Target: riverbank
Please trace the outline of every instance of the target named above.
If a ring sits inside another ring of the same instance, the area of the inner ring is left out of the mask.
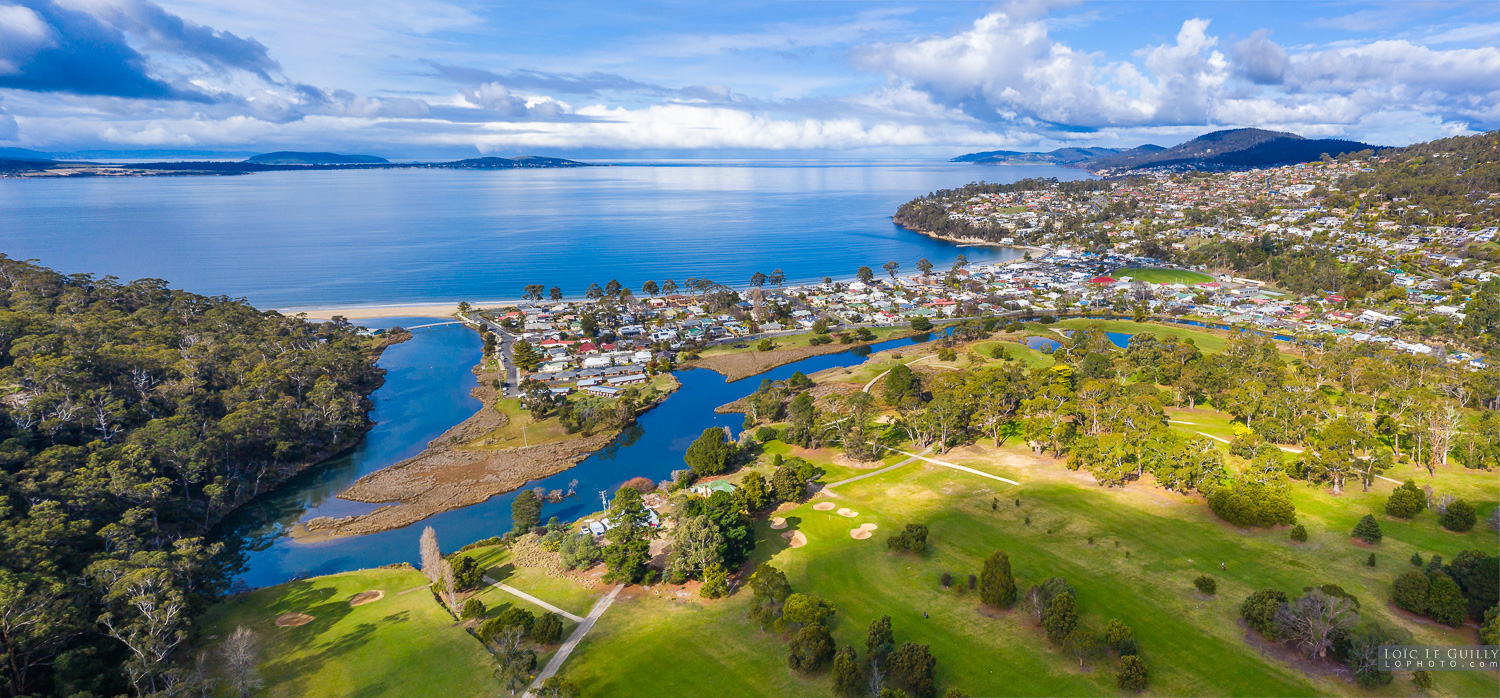
[[[499,374],[481,371],[471,395],[483,404],[479,410],[429,443],[423,453],[362,477],[337,497],[343,500],[386,505],[368,513],[336,518],[324,517],[311,519],[293,529],[291,534],[303,543],[336,537],[362,535],[403,528],[441,513],[472,506],[521,488],[527,483],[564,472],[605,447],[619,435],[619,430],[590,435],[569,434],[547,420],[527,427],[535,431],[528,438],[540,444],[495,448],[493,444],[507,444],[512,418],[495,407],[500,393],[493,385]],[[655,388],[659,391],[640,412],[653,408],[679,387],[674,379]]]
[[[725,376],[727,382],[733,382],[768,371],[775,368],[816,356],[845,352],[889,340],[911,337],[922,333],[903,328],[892,332],[882,332],[874,340],[849,344],[833,343],[814,346],[808,345],[780,348],[765,352],[759,351],[752,347],[742,350],[729,350],[700,357],[684,363],[684,367],[709,369]],[[746,338],[746,343],[758,342],[758,337]]]
[[[309,320],[328,320],[335,316],[340,316],[350,319],[379,319],[397,317],[450,317],[458,312],[457,302],[433,304],[366,306],[356,307],[310,308],[290,308],[277,310],[284,315],[304,314]]]

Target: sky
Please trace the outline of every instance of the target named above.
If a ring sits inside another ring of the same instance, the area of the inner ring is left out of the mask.
[[[1171,145],[1212,130],[1250,126],[1392,146],[1500,128],[1500,2],[946,2],[748,2],[355,0],[0,0],[0,145],[45,150],[332,150],[408,158],[477,154],[639,157],[945,157],[977,150],[1046,150],[1063,146]]]

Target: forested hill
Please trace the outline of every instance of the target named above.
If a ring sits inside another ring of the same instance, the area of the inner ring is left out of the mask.
[[[369,341],[345,324],[314,324],[253,308],[243,301],[171,290],[159,279],[120,283],[109,277],[69,276],[0,255],[0,547],[0,686],[8,695],[111,695],[154,692],[184,676],[166,674],[176,648],[186,637],[193,613],[227,586],[202,536],[221,516],[307,466],[354,443],[368,423],[368,395],[382,380]]]

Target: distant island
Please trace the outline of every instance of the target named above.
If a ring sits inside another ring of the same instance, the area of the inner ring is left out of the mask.
[[[1212,132],[1172,147],[1149,144],[1130,149],[1091,147],[1065,148],[1047,152],[989,151],[961,155],[949,161],[995,165],[1049,165],[1078,168],[1104,176],[1144,170],[1228,170],[1276,166],[1317,160],[1324,154],[1334,157],[1348,153],[1381,150],[1381,146],[1339,139],[1309,139],[1293,133],[1250,128]]]
[[[19,148],[0,148],[0,177],[14,178],[104,176],[159,176],[236,175],[270,171],[416,168],[481,170],[500,169],[570,168],[597,166],[589,163],[559,158],[535,156],[519,156],[515,158],[483,157],[444,162],[393,163],[384,158],[371,155],[321,152],[281,151],[254,155],[241,161],[198,161],[119,163],[104,163],[85,161],[61,161],[60,155]]]

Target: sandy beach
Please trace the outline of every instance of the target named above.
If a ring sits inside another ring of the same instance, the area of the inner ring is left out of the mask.
[[[353,320],[398,317],[448,317],[457,312],[457,303],[447,304],[401,305],[331,308],[293,308],[277,310],[285,315],[305,314],[308,319],[325,320],[337,315]]]

